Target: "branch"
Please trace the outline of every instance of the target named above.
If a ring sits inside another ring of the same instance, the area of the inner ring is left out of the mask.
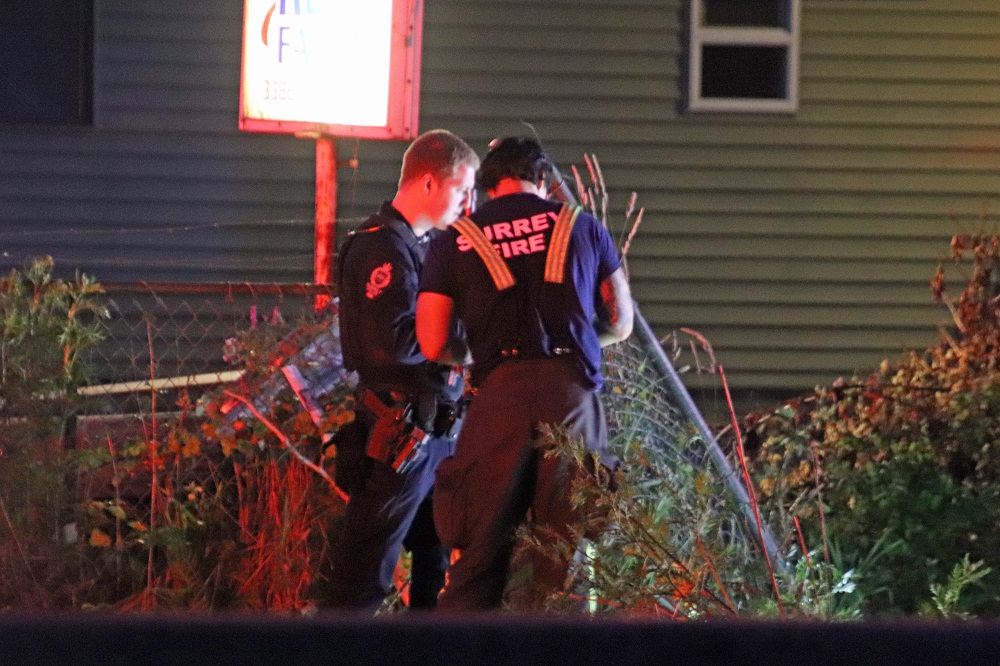
[[[260,413],[247,397],[224,389],[224,394],[244,404],[260,422],[266,426],[281,442],[289,450],[305,465],[326,481],[334,491],[346,504],[349,500],[349,496],[342,490],[322,467],[312,462],[294,446],[288,436],[284,433],[271,421]]]

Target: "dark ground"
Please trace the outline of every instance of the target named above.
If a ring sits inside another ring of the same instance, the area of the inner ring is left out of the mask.
[[[585,620],[499,615],[466,617],[400,616],[374,620],[324,615],[308,619],[268,616],[18,615],[0,615],[0,664],[123,665],[277,664],[424,665],[432,664],[523,665],[557,663],[569,666],[638,664],[810,666],[949,664],[1000,664],[1000,625],[902,622],[893,624],[867,622],[831,624],[724,621],[704,623],[639,620]]]

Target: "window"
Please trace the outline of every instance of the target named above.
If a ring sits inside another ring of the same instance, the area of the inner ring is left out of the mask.
[[[694,111],[716,111],[790,113],[798,109],[799,0],[691,0],[689,58],[689,110]]]
[[[93,0],[49,0],[45,2],[31,2],[27,0],[0,0],[0,13],[3,23],[3,37],[0,41],[0,123],[21,123],[51,125],[90,124],[92,120]]]

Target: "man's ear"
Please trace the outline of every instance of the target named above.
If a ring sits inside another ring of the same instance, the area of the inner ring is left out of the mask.
[[[430,194],[433,190],[434,186],[436,182],[434,176],[429,173],[425,173],[421,178],[421,184],[423,189],[425,193]]]

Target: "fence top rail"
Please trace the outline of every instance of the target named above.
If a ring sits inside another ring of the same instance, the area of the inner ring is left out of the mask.
[[[250,283],[246,282],[202,283],[149,282],[140,281],[138,282],[101,282],[101,286],[108,294],[125,294],[148,293],[180,295],[267,295],[300,295],[307,296],[322,295],[337,296],[336,285],[330,284],[300,283]]]

